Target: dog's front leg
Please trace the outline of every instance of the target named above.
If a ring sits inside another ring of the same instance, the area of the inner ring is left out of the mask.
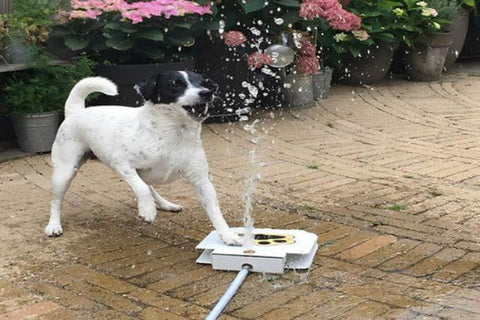
[[[243,241],[238,235],[231,231],[221,212],[216,192],[208,176],[208,165],[204,153],[202,152],[196,157],[184,172],[191,184],[195,187],[201,203],[205,210],[213,226],[223,241],[229,245],[242,245]]]
[[[240,237],[229,229],[229,227],[223,216],[218,203],[216,192],[211,182],[208,177],[203,177],[194,183],[196,190],[202,204],[205,209],[210,220],[213,226],[224,242],[229,245],[242,245],[243,243]]]
[[[154,199],[151,193],[150,188],[140,177],[135,169],[131,168],[116,168],[116,170],[129,185],[131,187],[137,198],[138,208],[139,212],[139,216],[143,218],[146,222],[153,222],[156,216],[156,209]]]

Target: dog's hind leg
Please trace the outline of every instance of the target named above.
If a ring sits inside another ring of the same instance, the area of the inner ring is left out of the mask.
[[[182,206],[178,205],[179,204],[172,203],[160,196],[152,186],[150,186],[150,189],[153,197],[158,207],[162,210],[174,212],[178,212],[182,210]]]
[[[154,198],[151,192],[150,188],[140,177],[135,169],[126,166],[116,167],[115,169],[129,185],[132,189],[136,196],[138,205],[139,215],[147,222],[153,222],[156,216],[156,208]]]
[[[51,202],[51,206],[49,222],[45,229],[45,234],[49,236],[60,236],[63,232],[61,224],[61,213],[63,201],[66,192],[79,167],[80,167],[85,157],[85,150],[79,145],[70,142],[70,143],[63,145],[54,145],[52,152],[53,171],[52,178],[52,189],[53,199]]]

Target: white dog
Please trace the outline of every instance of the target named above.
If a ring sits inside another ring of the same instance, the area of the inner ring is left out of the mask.
[[[52,149],[52,160],[53,164],[52,187],[53,196],[49,222],[44,231],[49,236],[58,236],[62,234],[61,217],[61,209],[64,196],[78,169],[90,152],[120,175],[129,185],[137,197],[139,214],[146,222],[153,222],[156,216],[156,207],[168,211],[181,211],[182,207],[163,198],[152,188],[153,183],[168,183],[184,176],[195,188],[212,224],[224,242],[230,245],[241,245],[242,239],[230,230],[220,210],[215,190],[209,178],[208,167],[200,136],[201,126],[197,106],[203,107],[213,99],[213,83],[199,74],[191,72],[176,71],[157,74],[152,79],[137,86],[137,90],[141,93],[145,100],[144,106],[137,108],[118,106],[106,106],[85,108],[85,99],[90,93],[99,92],[109,95],[117,95],[117,86],[108,79],[98,77],[86,78],[77,83],[67,99],[65,109],[65,120],[60,127]]]

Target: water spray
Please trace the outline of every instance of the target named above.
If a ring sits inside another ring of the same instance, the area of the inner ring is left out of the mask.
[[[251,214],[253,196],[256,181],[259,177],[259,173],[255,165],[256,153],[256,147],[250,153],[250,159],[252,163],[252,170],[247,180],[245,198],[244,228],[232,228],[231,230],[244,240],[244,245],[240,247],[226,245],[221,239],[216,231],[212,231],[208,236],[197,245],[196,249],[204,250],[196,262],[202,264],[210,264],[214,270],[233,271],[240,271],[206,319],[211,320],[217,319],[233,297],[249,273],[254,272],[281,274],[287,269],[301,270],[310,268],[317,250],[317,235],[301,230],[254,229]],[[284,44],[276,44],[264,49],[271,56],[273,61],[268,65],[280,69],[285,74],[285,68],[295,60],[295,50]],[[259,120],[255,120],[252,124],[244,124],[244,129],[254,135],[256,131],[255,126]],[[256,145],[261,140],[262,136],[256,136],[250,141]]]

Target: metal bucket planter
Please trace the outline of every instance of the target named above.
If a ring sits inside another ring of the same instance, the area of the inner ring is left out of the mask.
[[[333,72],[332,68],[327,67],[322,70],[316,73],[312,76],[313,86],[313,90],[314,100],[326,99],[328,98],[331,85],[331,81]]]
[[[469,18],[470,10],[464,9],[461,15],[459,15],[447,29],[451,32],[453,37],[451,45],[446,58],[444,68],[449,69],[454,65],[457,59],[461,52],[465,42],[467,34],[469,22]]]
[[[51,151],[52,146],[56,136],[60,122],[60,114],[57,110],[53,112],[50,112],[34,114],[12,114],[11,117],[12,118],[19,147],[23,152],[31,152],[42,153]]]
[[[439,81],[441,73],[444,67],[445,60],[452,42],[452,34],[448,32],[444,33],[435,33],[429,36],[427,40],[427,44],[418,44],[407,53],[407,64],[406,69],[409,80],[420,81]]]
[[[284,87],[285,99],[287,106],[292,107],[310,107],[314,104],[313,84],[313,80],[311,75],[299,74],[292,74],[284,76]]]

